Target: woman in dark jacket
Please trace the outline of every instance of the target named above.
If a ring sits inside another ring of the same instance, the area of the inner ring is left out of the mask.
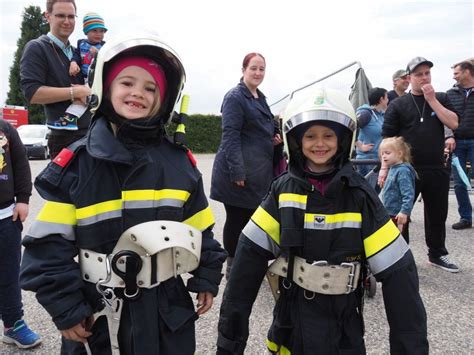
[[[221,109],[222,115],[222,139],[215,160],[213,168],[210,198],[223,203],[226,211],[226,220],[223,232],[224,247],[229,255],[226,263],[229,271],[241,230],[246,224],[266,193],[273,178],[273,159],[274,145],[282,143],[276,122],[263,94],[258,88],[265,76],[265,58],[259,53],[249,53],[244,58],[242,68],[243,75],[239,84],[233,88],[225,95]]]

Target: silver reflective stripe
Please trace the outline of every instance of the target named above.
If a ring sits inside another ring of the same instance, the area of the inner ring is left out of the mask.
[[[71,241],[75,240],[74,226],[72,225],[62,224],[47,222],[40,221],[36,220],[31,226],[27,234],[27,236],[34,238],[40,239],[52,234],[59,234],[65,239]]]
[[[81,219],[77,219],[77,225],[80,226],[84,226],[93,224],[98,222],[107,220],[109,219],[118,218],[122,216],[122,210],[114,210],[116,211],[112,211],[99,214],[86,218]]]
[[[409,249],[409,247],[403,237],[399,235],[396,240],[387,247],[382,250],[376,254],[367,259],[372,273],[377,274],[388,268],[394,264],[404,256]]]
[[[361,228],[361,222],[351,221],[341,221],[343,222],[329,223],[305,222],[305,229],[326,230],[331,230],[345,228]]]
[[[244,228],[242,232],[246,237],[264,249],[272,253],[275,257],[280,254],[280,250],[279,246],[275,243],[271,237],[259,227],[251,220],[250,220]]]
[[[323,120],[332,121],[343,125],[348,128],[353,132],[355,131],[356,125],[354,120],[342,113],[332,111],[324,110],[312,110],[314,111],[309,111],[298,114],[292,117],[286,121],[283,128],[285,134],[295,127],[301,124],[312,121]]]
[[[294,201],[279,201],[279,208],[289,207],[294,208],[296,208],[304,210],[306,209],[306,205],[305,203],[301,203]]]
[[[124,201],[123,204],[123,208],[127,209],[152,208],[167,206],[180,208],[184,205],[185,201],[176,199],[162,199],[158,200],[148,200]]]

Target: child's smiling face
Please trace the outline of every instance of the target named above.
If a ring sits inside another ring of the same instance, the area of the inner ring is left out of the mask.
[[[110,96],[112,104],[116,113],[125,118],[130,120],[148,117],[154,108],[155,98],[158,100],[159,95],[157,94],[158,88],[151,74],[142,68],[137,66],[128,66],[119,73],[112,82],[110,88]]]
[[[307,129],[302,138],[302,151],[307,160],[307,166],[311,171],[321,173],[329,170],[333,165],[330,161],[335,155],[337,153],[338,145],[338,141],[336,133],[331,129],[325,126],[319,125],[314,125]]]

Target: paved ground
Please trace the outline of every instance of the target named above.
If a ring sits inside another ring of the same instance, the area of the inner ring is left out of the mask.
[[[428,264],[424,239],[422,202],[416,202],[413,214],[413,222],[410,226],[411,244],[417,263],[420,280],[420,288],[428,315],[428,328],[431,354],[474,354],[474,329],[471,318],[474,312],[474,260],[472,256],[474,236],[473,230],[455,231],[449,227],[458,219],[455,195],[449,195],[450,206],[447,224],[447,247],[450,252],[450,256],[460,267],[462,271],[458,274],[452,274],[433,267]],[[376,295],[373,299],[366,299],[365,305],[366,341],[368,354],[389,354],[388,339],[388,327],[385,314],[381,288],[379,283]],[[33,294],[24,291],[25,318],[31,327],[42,335],[43,344],[35,349],[21,352],[29,354],[59,354],[59,336],[49,317],[36,301]],[[251,317],[251,331],[246,354],[266,354],[265,347],[263,343],[271,318],[273,302],[268,285],[264,282]],[[215,354],[216,327],[222,292],[225,285],[225,280],[212,310],[197,322],[197,354]],[[210,175],[214,155],[197,155],[198,165],[203,174],[207,192],[209,191]],[[220,241],[224,220],[224,211],[221,204],[210,201],[216,219],[215,234]],[[26,230],[42,206],[42,201],[35,192],[32,197],[30,217],[25,224]],[[0,354],[16,354],[21,353],[14,347],[0,343]],[[30,161],[34,177],[45,165],[44,161]]]

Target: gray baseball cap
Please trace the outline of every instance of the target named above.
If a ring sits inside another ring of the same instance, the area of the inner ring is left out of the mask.
[[[433,63],[425,58],[423,57],[416,57],[409,61],[409,62],[406,70],[408,74],[410,74],[420,65],[425,64],[429,66],[430,68],[433,67]]]
[[[399,79],[407,75],[408,74],[406,70],[402,69],[399,70],[397,70],[392,76],[393,81],[394,80]]]

